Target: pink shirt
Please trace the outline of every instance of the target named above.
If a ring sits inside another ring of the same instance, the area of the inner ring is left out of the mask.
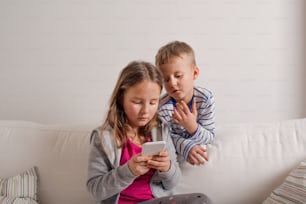
[[[136,178],[132,184],[122,191],[121,191],[118,204],[135,204],[142,201],[149,200],[153,198],[152,192],[150,186],[150,181],[155,171],[154,169],[150,169],[147,173]],[[132,156],[136,154],[141,153],[142,147],[139,146],[134,143],[129,139],[128,139],[127,143],[123,146],[122,151],[122,157],[121,155],[120,165],[122,165],[126,163]]]

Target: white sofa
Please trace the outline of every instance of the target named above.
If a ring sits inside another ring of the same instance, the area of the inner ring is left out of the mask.
[[[257,204],[262,202],[277,186],[281,184],[287,175],[298,163],[306,158],[306,119],[296,119],[284,121],[267,123],[225,124],[217,126],[215,143],[208,145],[209,162],[200,167],[181,164],[183,176],[177,189],[177,193],[202,192],[209,196],[215,204]],[[97,125],[46,125],[23,121],[0,121],[0,178],[8,178],[36,165],[38,172],[38,196],[41,204],[88,204],[93,202],[86,190],[87,161],[89,149],[89,138],[91,130]]]

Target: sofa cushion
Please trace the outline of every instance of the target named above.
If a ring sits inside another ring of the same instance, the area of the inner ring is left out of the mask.
[[[0,178],[0,204],[5,203],[5,204],[22,203],[36,203],[37,197],[37,175],[35,167],[33,167],[17,175],[7,178]]]
[[[0,196],[0,204],[36,204],[38,203],[34,200],[29,198],[16,198],[12,197]]]
[[[306,203],[306,160],[303,160],[298,167],[291,171],[282,184],[272,192],[268,198],[262,203],[265,204],[273,204],[294,203]]]
[[[276,187],[282,183],[290,171],[298,165],[301,161],[305,159],[306,151],[306,119],[294,120],[266,123],[224,124],[216,127],[216,138],[212,144],[207,145],[209,161],[205,164],[201,166],[192,166],[185,163],[181,163],[182,177],[179,185],[177,189],[178,193],[189,193],[198,192],[203,193],[210,197],[213,203],[240,204],[249,204],[262,203]]]

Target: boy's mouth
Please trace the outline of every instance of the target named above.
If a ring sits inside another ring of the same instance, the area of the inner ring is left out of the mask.
[[[173,89],[172,94],[176,94],[180,91],[178,90],[174,90]]]

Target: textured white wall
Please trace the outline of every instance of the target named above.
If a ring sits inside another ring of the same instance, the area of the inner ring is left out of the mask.
[[[172,40],[186,41],[195,49],[197,61],[201,72],[196,84],[207,87],[215,93],[218,123],[237,122],[268,121],[305,117],[306,95],[305,78],[306,74],[305,55],[305,2],[301,0],[196,0],[187,1],[167,0],[143,1],[139,0],[127,1],[97,0],[0,0],[0,119],[10,119],[29,120],[47,123],[95,123],[101,121],[106,110],[107,104],[119,72],[130,60],[141,59],[153,62],[155,54],[160,46]]]

